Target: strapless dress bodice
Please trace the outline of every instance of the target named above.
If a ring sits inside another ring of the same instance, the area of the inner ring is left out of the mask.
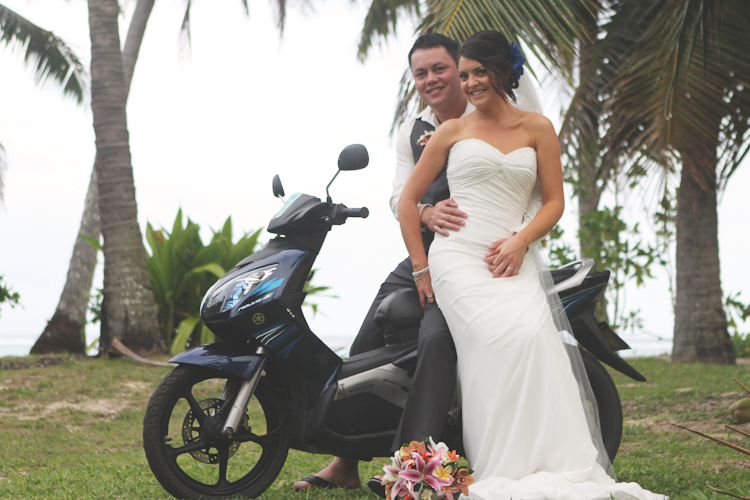
[[[451,196],[468,216],[464,226],[457,232],[451,232],[447,238],[436,234],[434,245],[466,245],[474,249],[477,256],[483,256],[489,244],[499,239],[511,236],[514,230],[522,223],[537,176],[536,151],[530,147],[521,148],[505,154],[486,142],[478,139],[465,139],[455,143],[450,151],[447,169],[447,177],[450,188]]]

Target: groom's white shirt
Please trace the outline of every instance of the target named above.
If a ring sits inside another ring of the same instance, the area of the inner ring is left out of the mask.
[[[392,194],[390,200],[391,210],[398,221],[397,207],[400,196],[407,181],[416,164],[414,159],[412,147],[410,143],[412,130],[416,120],[421,119],[437,128],[439,124],[437,118],[430,107],[426,107],[422,112],[406,120],[402,125],[399,131],[396,147],[396,154],[397,162]],[[521,224],[515,230],[516,234],[525,228],[536,215],[543,205],[543,199],[538,179],[537,180]],[[462,117],[474,111],[475,107],[468,102],[466,109],[462,115]],[[418,204],[420,214],[427,205]]]

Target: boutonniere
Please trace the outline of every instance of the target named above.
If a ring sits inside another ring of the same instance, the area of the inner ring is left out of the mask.
[[[418,140],[417,142],[418,146],[420,146],[425,147],[428,142],[430,138],[434,133],[434,130],[430,131],[428,131],[421,135]]]

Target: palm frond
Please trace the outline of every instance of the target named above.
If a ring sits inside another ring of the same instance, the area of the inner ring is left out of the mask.
[[[585,12],[578,13],[583,25],[587,28],[588,38],[580,41],[579,82],[570,104],[566,111],[560,133],[561,151],[569,176],[574,178],[576,187],[590,191],[589,195],[597,198],[622,160],[620,150],[608,148],[600,139],[609,125],[605,120],[607,114],[605,103],[610,97],[612,86],[618,75],[627,53],[643,35],[652,9],[649,3],[636,0],[621,0],[595,17]],[[618,129],[629,125],[618,124]]]
[[[84,102],[89,90],[89,78],[84,66],[74,52],[63,40],[52,33],[30,22],[18,14],[4,6],[0,5],[0,41],[9,46],[15,45],[24,51],[24,64],[33,66],[35,82],[42,86],[48,85],[54,88],[61,88],[64,96],[73,98],[79,104]]]
[[[404,15],[413,19],[417,18],[421,14],[419,0],[372,0],[365,19],[358,45],[358,57],[361,62],[365,60],[374,38],[385,39],[389,35],[396,31],[399,16]]]
[[[192,5],[192,0],[186,0],[185,11],[178,35],[178,43],[179,51],[189,58],[191,51],[191,42],[190,19],[190,12]]]
[[[428,3],[428,11],[423,21],[418,28],[420,33],[436,32],[443,33],[461,42],[477,31],[489,29],[500,31],[510,40],[523,39],[533,54],[549,69],[565,70],[564,61],[569,61],[576,56],[576,41],[588,35],[576,16],[575,9],[580,8],[596,12],[596,5],[588,0],[570,0],[564,1],[542,0],[435,0]]]
[[[412,77],[411,71],[408,67],[404,72],[400,80],[398,93],[400,99],[397,105],[390,131],[391,136],[395,133],[400,125],[409,117],[424,109],[424,104],[418,96],[416,90]]]
[[[629,123],[632,127],[620,129],[611,128],[610,143],[633,154],[657,155],[666,151],[676,157],[690,157],[692,165],[714,168],[718,162],[720,175],[718,186],[712,176],[693,168],[690,174],[706,189],[714,190],[724,185],[748,151],[750,107],[750,98],[745,89],[750,81],[750,61],[744,48],[750,45],[750,17],[747,4],[741,0],[685,0],[679,1],[661,0],[656,7],[657,15],[643,39],[630,55],[625,69],[613,92],[612,101],[612,124]]]
[[[275,17],[277,28],[279,31],[279,35],[283,36],[285,26],[286,10],[286,0],[273,0],[272,4],[274,7]]]

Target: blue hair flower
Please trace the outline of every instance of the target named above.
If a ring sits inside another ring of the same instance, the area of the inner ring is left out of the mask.
[[[512,84],[517,84],[521,76],[524,72],[523,66],[526,61],[521,54],[519,44],[510,44],[510,53],[514,62],[513,63],[513,70],[511,76]]]

